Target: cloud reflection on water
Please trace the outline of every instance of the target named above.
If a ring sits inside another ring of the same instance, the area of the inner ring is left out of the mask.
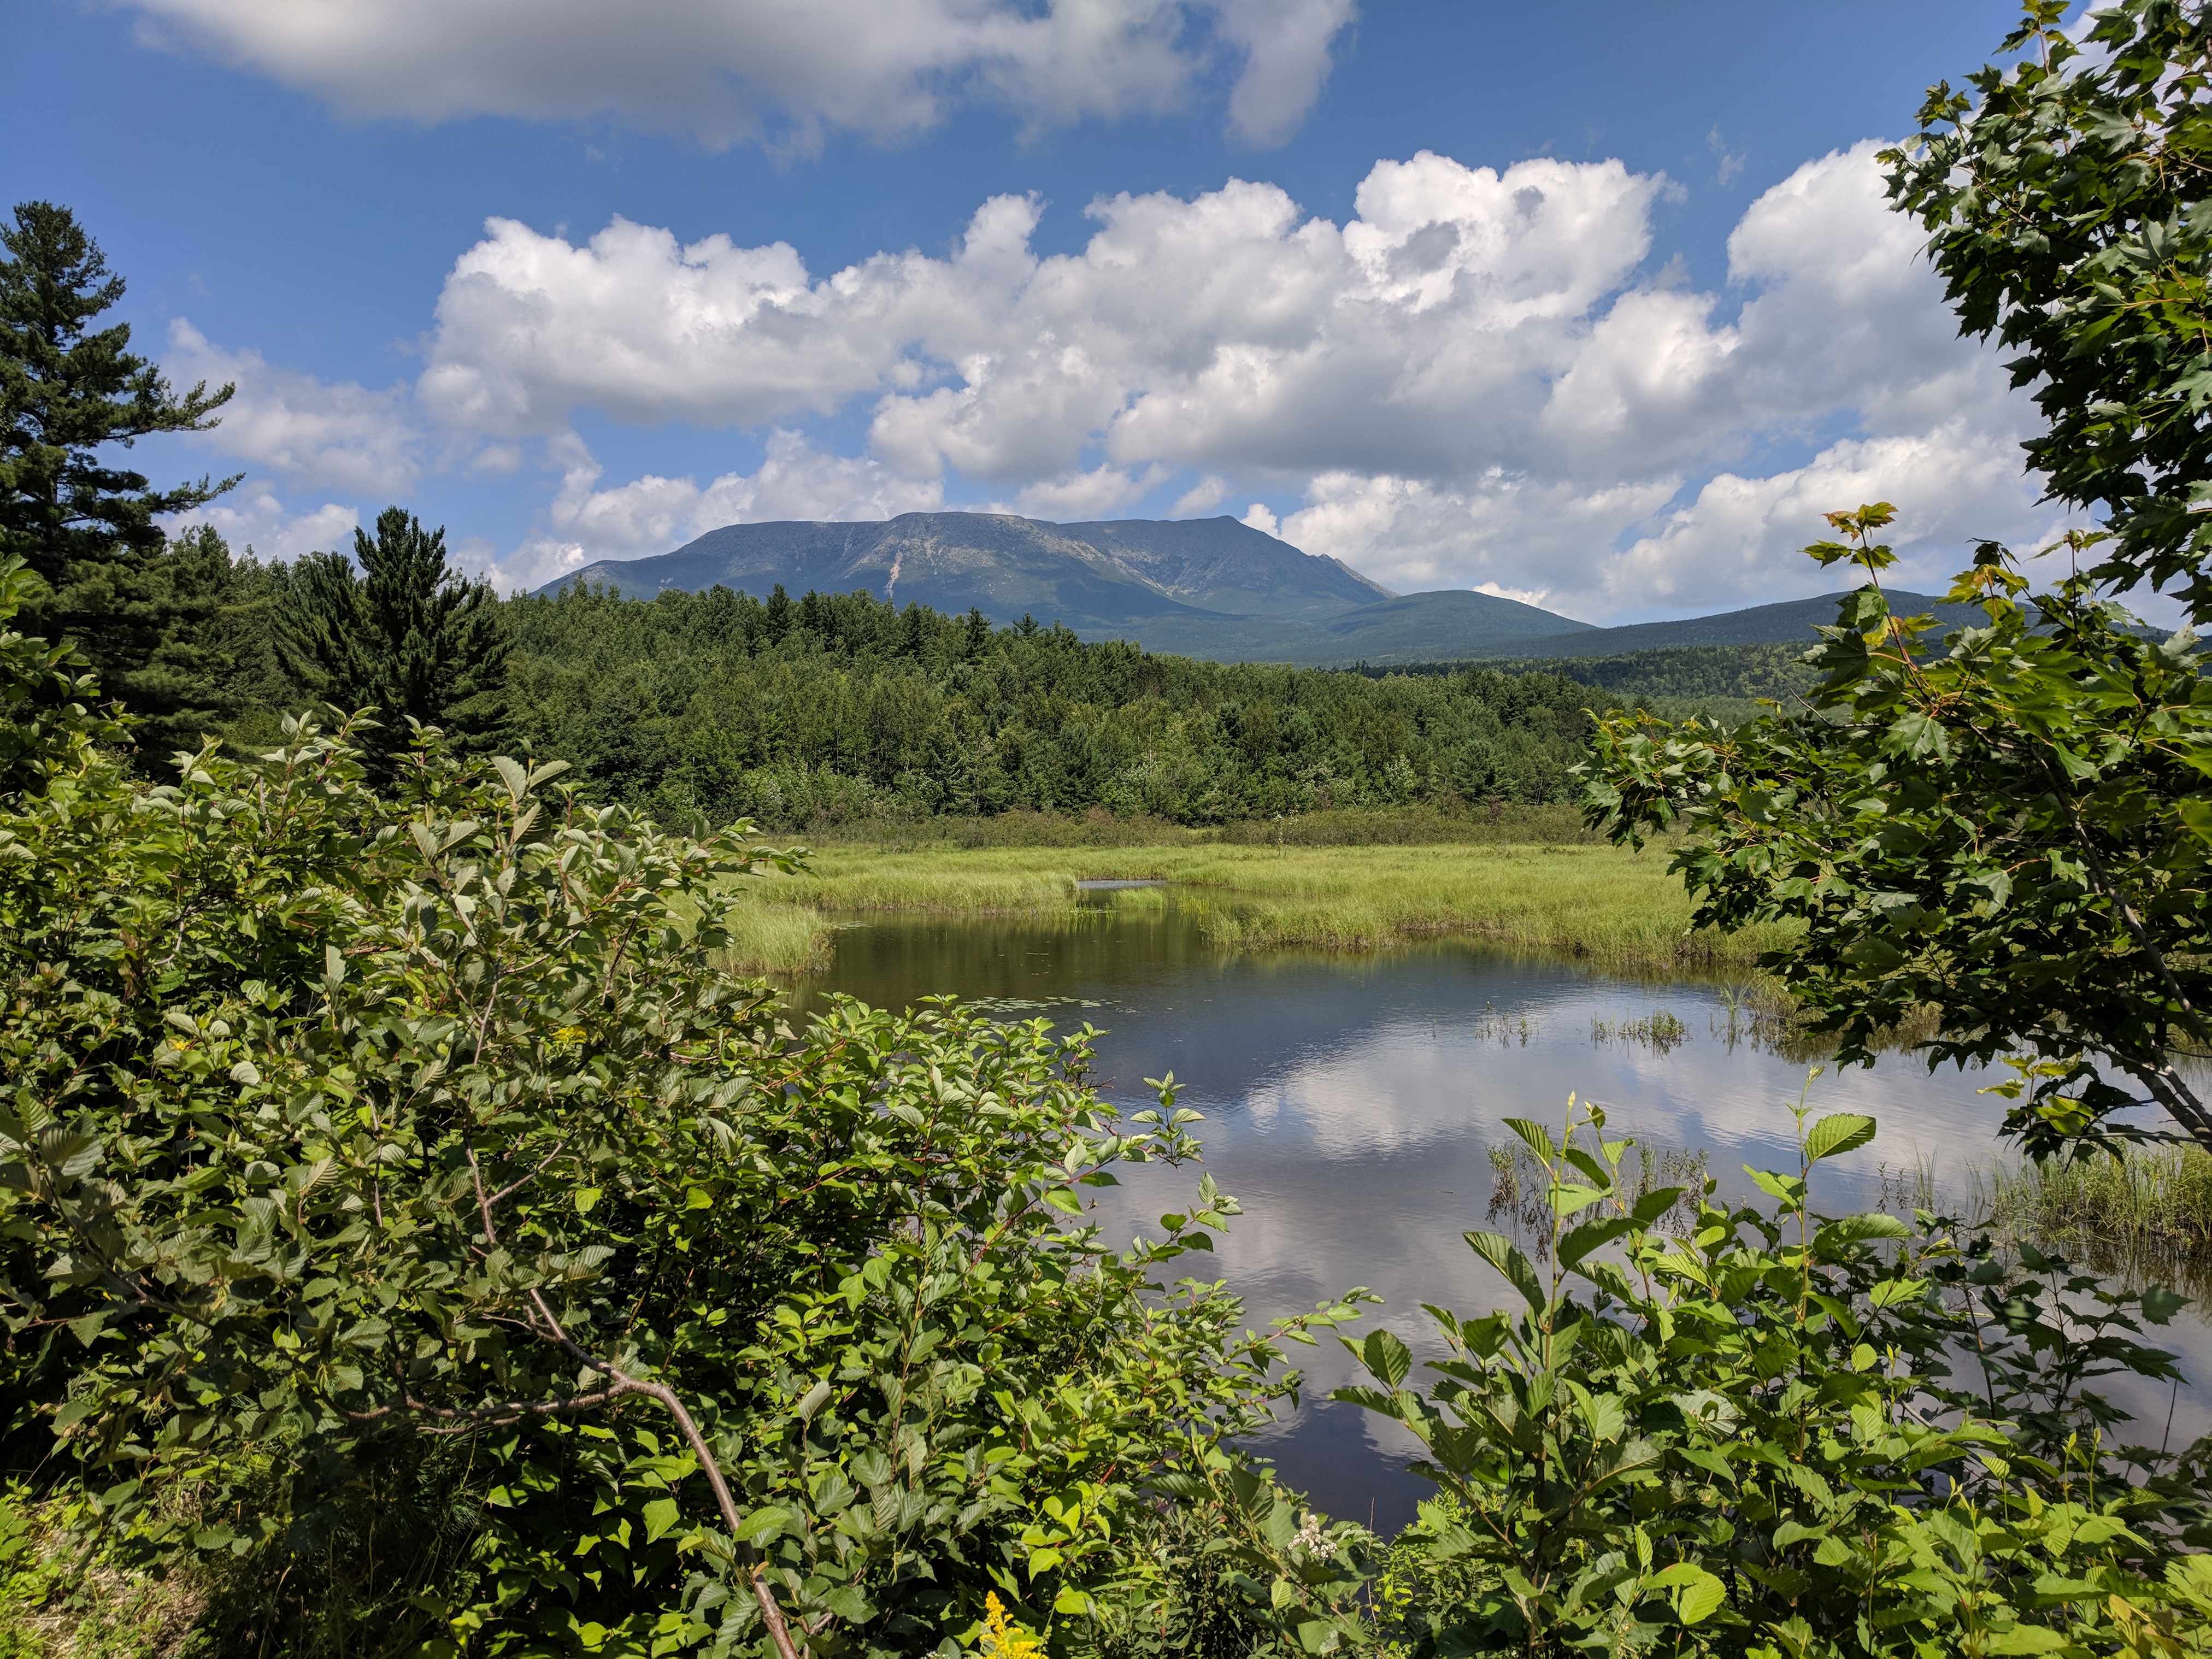
[[[1194,1273],[1226,1277],[1257,1326],[1361,1285],[1386,1299],[1358,1329],[1385,1322],[1424,1360],[1443,1356],[1424,1301],[1471,1313],[1504,1304],[1510,1293],[1460,1237],[1485,1218],[1493,1182],[1489,1148],[1510,1142],[1507,1116],[1559,1123],[1571,1090],[1606,1106],[1608,1130],[1656,1148],[1704,1149],[1725,1194],[1750,1190],[1740,1166],[1796,1168],[1791,1115],[1808,1068],[1740,1039],[1730,1046],[1718,987],[1699,983],[1640,984],[1588,973],[1563,962],[1449,941],[1376,957],[1254,957],[1216,952],[1173,909],[1111,913],[1087,927],[1010,920],[897,919],[840,933],[833,969],[804,994],[840,989],[884,1006],[947,988],[975,998],[1069,999],[1070,1024],[1087,1017],[1111,1028],[1099,1048],[1102,1091],[1123,1106],[1151,1103],[1142,1079],[1175,1073],[1186,1105],[1202,1112],[1207,1167],[1244,1212]],[[1869,1069],[1828,1070],[1808,1088],[1814,1112],[1863,1111],[1882,1126],[1874,1146],[1823,1165],[1814,1200],[1832,1213],[1874,1202],[1881,1171],[1932,1164],[1939,1184],[1963,1196],[1971,1169],[1997,1158],[2004,1101],[1976,1092],[1986,1079],[1895,1055]],[[1402,1471],[1411,1437],[1360,1411],[1316,1401],[1357,1369],[1339,1346],[1292,1352],[1310,1376],[1304,1410],[1265,1437],[1265,1450],[1334,1514],[1396,1524],[1426,1486]],[[1118,1244],[1183,1206],[1197,1173],[1143,1168],[1102,1194],[1091,1216]],[[1665,1054],[1636,1042],[1594,1040],[1594,1021],[1616,1026],[1659,1009],[1683,1021],[1686,1038]],[[2212,1376],[2212,1332],[2191,1312],[2156,1338],[2184,1353],[2192,1376]],[[2111,1389],[2157,1434],[2169,1403],[2164,1389]],[[2212,1426],[2202,1397],[2185,1392],[2173,1428],[2180,1442]]]

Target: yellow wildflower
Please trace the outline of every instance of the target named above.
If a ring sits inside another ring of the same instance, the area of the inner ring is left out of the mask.
[[[1012,1625],[995,1592],[987,1593],[987,1617],[982,1651],[985,1659],[1043,1659],[1045,1650],[1041,1642],[1018,1626]]]

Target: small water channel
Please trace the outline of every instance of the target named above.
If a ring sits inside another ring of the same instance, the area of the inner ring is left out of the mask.
[[[1494,1181],[1489,1149],[1509,1144],[1508,1115],[1558,1122],[1570,1090],[1607,1107],[1609,1128],[1657,1149],[1704,1151],[1725,1191],[1749,1191],[1741,1165],[1796,1168],[1790,1104],[1806,1086],[1806,1066],[1730,1032],[1723,987],[1709,981],[1640,982],[1594,974],[1565,962],[1451,939],[1372,957],[1229,954],[1206,943],[1195,917],[1169,899],[1103,893],[1073,912],[1029,918],[889,918],[841,929],[830,970],[792,989],[795,1012],[837,991],[894,1008],[924,994],[952,990],[1002,1015],[1104,1028],[1097,1079],[1103,1095],[1125,1108],[1152,1103],[1143,1079],[1174,1073],[1186,1105],[1202,1112],[1207,1166],[1245,1212],[1217,1249],[1218,1269],[1244,1297],[1253,1326],[1361,1285],[1385,1297],[1372,1313],[1425,1358],[1443,1357],[1422,1302],[1474,1313],[1508,1303],[1505,1286],[1462,1242],[1464,1231],[1485,1226]],[[1940,1183],[1963,1186],[1971,1168],[1993,1160],[2004,1102],[1976,1091],[1989,1078],[1925,1069],[1900,1055],[1868,1070],[1829,1071],[1810,1085],[1815,1109],[1866,1112],[1881,1124],[1874,1146],[1825,1165],[1815,1200],[1831,1213],[1870,1206],[1887,1173],[1931,1166]],[[1299,1351],[1310,1382],[1304,1409],[1267,1436],[1260,1449],[1331,1514],[1395,1528],[1429,1488],[1402,1468],[1413,1443],[1392,1425],[1321,1397],[1352,1376],[1351,1357],[1330,1346]],[[1103,1195],[1096,1216],[1115,1242],[1158,1229],[1158,1212],[1181,1207],[1197,1173],[1137,1169]],[[2183,1353],[2191,1378],[2212,1378],[2212,1331],[2192,1309],[2156,1338]],[[2166,1389],[2110,1388],[2157,1442],[2172,1403]],[[2184,1389],[2171,1428],[2177,1446],[2212,1427],[2211,1394]],[[1681,1021],[1680,1039],[1668,1045],[1620,1032],[1659,1011]]]

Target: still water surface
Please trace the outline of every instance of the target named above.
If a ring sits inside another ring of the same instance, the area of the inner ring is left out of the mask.
[[[1450,940],[1375,957],[1235,954],[1215,950],[1173,902],[1133,907],[1103,899],[1095,909],[1022,919],[894,918],[840,930],[832,968],[791,993],[799,1012],[834,991],[893,1008],[933,992],[954,991],[1003,1015],[1103,1027],[1097,1079],[1102,1095],[1126,1109],[1154,1103],[1144,1079],[1174,1073],[1206,1148],[1206,1166],[1244,1207],[1215,1256],[1255,1327],[1360,1285],[1385,1298],[1352,1333],[1383,1322],[1425,1359],[1443,1357],[1422,1302],[1479,1313],[1511,1300],[1501,1280],[1463,1244],[1464,1231],[1490,1225],[1491,1148],[1509,1144],[1508,1115],[1558,1123],[1571,1091],[1607,1108],[1608,1137],[1624,1133],[1654,1148],[1705,1150],[1725,1193],[1751,1192],[1741,1166],[1796,1169],[1790,1105],[1807,1087],[1807,1067],[1729,1034],[1723,988],[1711,982],[1640,982],[1597,975],[1564,961]],[[1816,1111],[1864,1111],[1881,1125],[1873,1146],[1821,1165],[1815,1204],[1832,1214],[1873,1204],[1883,1174],[1931,1164],[1942,1186],[1962,1193],[1971,1169],[1994,1160],[2004,1101],[1976,1092],[1990,1078],[1925,1068],[1901,1054],[1867,1070],[1829,1071],[1808,1085]],[[1332,1345],[1293,1352],[1310,1377],[1304,1407],[1265,1437],[1260,1449],[1329,1513],[1395,1528],[1429,1489],[1402,1467],[1413,1445],[1395,1426],[1322,1397],[1357,1368]],[[1198,1172],[1136,1168],[1103,1194],[1095,1216],[1115,1243],[1158,1229],[1159,1212],[1183,1208]],[[2212,1332],[2191,1310],[2157,1338],[2185,1355],[2191,1377],[2212,1376]],[[1595,1032],[1664,1010],[1684,1022],[1687,1036],[1668,1052]],[[2166,1390],[2111,1389],[2159,1440],[2171,1403]],[[2177,1446],[2212,1427],[2206,1400],[2184,1389],[2172,1425]]]

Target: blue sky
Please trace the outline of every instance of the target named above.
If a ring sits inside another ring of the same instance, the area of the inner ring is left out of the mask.
[[[1984,350],[1955,341],[1908,228],[1884,214],[1867,141],[1905,133],[1926,85],[1984,63],[2013,14],[2008,4],[1443,6],[1261,0],[647,0],[611,9],[582,0],[61,0],[15,12],[0,82],[11,117],[0,186],[72,205],[131,283],[127,318],[176,377],[236,379],[238,409],[218,434],[141,448],[152,467],[247,474],[212,516],[234,538],[283,556],[339,541],[389,500],[407,502],[507,585],[544,580],[588,558],[655,554],[733,517],[874,517],[914,507],[994,507],[1057,519],[1231,512],[1407,590],[1483,586],[1601,622],[1682,613],[1811,592],[1824,585],[1790,550],[1814,535],[1820,509],[1884,495],[1903,506],[1911,574],[1935,580],[1971,535],[2034,540],[2056,526],[2016,465],[2029,414]]]

